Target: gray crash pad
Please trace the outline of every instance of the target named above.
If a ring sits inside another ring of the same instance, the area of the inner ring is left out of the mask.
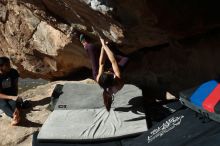
[[[102,89],[98,85],[76,84],[65,84],[63,89],[63,93],[60,97],[58,101],[55,109],[50,115],[46,121],[43,125],[38,135],[38,140],[41,141],[88,141],[119,138],[120,137],[125,137],[139,134],[147,130],[147,125],[143,111],[142,104],[142,94],[141,90],[136,87],[132,85],[125,85],[116,95],[113,103],[110,112],[107,111],[103,103],[102,94]],[[66,105],[66,108],[59,108],[58,105]]]
[[[61,94],[57,103],[55,107],[55,110],[60,109],[58,110],[63,110],[82,109],[95,109],[99,108],[104,107],[102,95],[103,91],[98,84],[88,84],[76,83],[74,84],[65,84],[62,90],[64,94]],[[139,97],[142,96],[142,91],[138,88],[136,86],[130,85],[125,85],[122,90],[116,93],[115,97],[115,101],[112,106],[115,107],[126,106],[131,99],[135,97]]]
[[[58,101],[55,107],[55,110],[59,109],[60,110],[82,109],[99,108],[103,106],[102,97],[101,99],[102,93],[102,89],[96,84],[88,84],[77,83],[73,84],[65,84],[63,87],[62,92],[63,92],[60,96]]]

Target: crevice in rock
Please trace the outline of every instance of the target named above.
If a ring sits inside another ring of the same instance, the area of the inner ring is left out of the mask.
[[[6,24],[8,20],[9,16],[9,10],[6,11],[5,21],[2,22],[5,24]]]
[[[3,24],[6,24],[8,20],[9,16],[9,10],[7,8],[6,11],[5,20],[1,19],[0,20]],[[2,4],[4,5],[3,2]],[[6,6],[6,5],[5,4],[5,6]]]
[[[38,58],[44,62],[49,67],[55,71],[57,71],[57,63],[55,57],[53,56],[48,55],[41,52],[37,50],[33,50],[33,52],[34,56]],[[50,61],[48,61],[49,58]],[[52,60],[52,64],[51,62]]]
[[[91,69],[89,69],[86,67],[80,67],[82,68],[78,68],[78,69],[71,72],[67,75],[62,77],[55,77],[51,80],[54,81],[63,80],[74,81],[78,81],[83,80],[88,78],[92,78],[92,73]]]
[[[18,139],[20,140],[16,143],[19,144],[23,142],[29,137],[33,135],[33,132],[31,132],[31,133],[26,135],[20,139]]]
[[[0,3],[4,4],[2,5],[7,5],[7,0],[1,0]]]
[[[43,0],[42,3],[44,6],[47,14],[55,18],[56,18],[57,21],[68,25],[70,26],[71,25],[68,21],[61,17],[52,12],[45,3]]]
[[[40,1],[42,4],[43,5],[45,14],[49,17],[47,18],[55,18],[58,23],[67,24],[69,26],[70,26],[69,23],[62,18],[56,15],[52,12],[51,12],[43,1]],[[60,31],[65,34],[65,32],[58,28],[52,20],[48,19],[45,19],[48,17],[42,17],[44,16],[36,15],[35,13],[31,13],[38,18],[38,19],[42,21],[37,25],[39,25],[43,20],[57,30]],[[28,10],[33,11],[33,10],[29,8],[29,7],[24,4],[26,3],[20,2],[20,4],[21,4],[28,9]]]
[[[129,54],[128,55],[129,58],[132,58],[137,60],[138,61],[139,60],[139,56],[141,56],[141,54],[144,54],[148,52],[158,52],[165,48],[169,46],[169,43],[163,43],[165,44],[161,44],[153,47],[147,47],[141,48]]]
[[[30,42],[33,37],[33,36],[37,30],[38,27],[41,22],[42,21],[40,21],[35,28],[32,33],[30,37],[26,43],[25,46],[28,46]]]

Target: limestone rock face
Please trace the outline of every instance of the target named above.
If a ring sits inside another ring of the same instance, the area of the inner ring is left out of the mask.
[[[18,68],[22,76],[40,77],[48,79],[55,79],[70,75],[82,67],[92,68],[89,59],[86,53],[75,34],[76,31],[84,33],[92,38],[95,43],[99,43],[98,38],[98,34],[104,37],[108,40],[115,42],[124,53],[128,54],[145,47],[151,47],[177,40],[200,34],[219,27],[220,22],[218,4],[216,0],[211,2],[206,0],[194,1],[186,1],[180,2],[177,0],[170,0],[166,1],[160,0],[137,0],[139,1],[129,0],[124,1],[118,0],[61,0],[0,0],[0,55],[4,55],[9,56],[14,66]]]
[[[79,43],[75,40],[72,39],[70,31],[70,26],[62,23],[56,22],[56,19],[46,15],[43,5],[35,10],[35,5],[31,5],[27,3],[14,1],[6,1],[0,3],[1,9],[0,36],[1,42],[0,40],[1,55],[5,55],[9,57],[13,63],[18,69],[23,76],[41,77],[44,78],[49,79],[66,75],[73,71],[73,70],[83,66],[89,67],[88,59],[79,59],[82,58],[86,58],[86,54]],[[44,9],[43,11],[40,8]]]
[[[169,92],[179,98],[179,92],[185,89],[196,87],[205,82],[212,79],[219,79],[220,68],[218,64],[219,64],[220,60],[219,54],[220,52],[219,48],[220,44],[220,34],[218,30],[214,32],[205,34],[198,37],[194,37],[177,42],[175,41],[168,45],[163,45],[155,47],[149,50],[145,49],[135,52],[131,58],[130,62],[127,66],[123,73],[124,80],[128,83],[133,84],[144,90],[142,91],[147,100],[151,100],[154,98],[164,98],[167,94]]]

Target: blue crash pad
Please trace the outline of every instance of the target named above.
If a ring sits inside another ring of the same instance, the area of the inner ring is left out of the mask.
[[[194,92],[190,98],[190,101],[194,104],[200,107],[202,107],[202,104],[203,102],[208,96],[215,88],[218,84],[219,83],[215,80],[210,80],[212,81],[209,81],[203,84],[197,88],[195,92]]]

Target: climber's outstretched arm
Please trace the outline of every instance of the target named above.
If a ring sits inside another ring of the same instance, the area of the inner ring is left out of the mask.
[[[113,71],[115,75],[119,78],[121,78],[120,71],[116,60],[113,53],[112,52],[109,47],[105,44],[104,39],[100,37],[101,45],[102,43],[102,48],[104,48],[104,50],[112,65]]]
[[[98,81],[100,76],[104,71],[104,66],[106,58],[106,56],[105,51],[103,47],[101,47],[101,51],[99,59],[99,67],[98,74],[96,78],[97,83]]]

